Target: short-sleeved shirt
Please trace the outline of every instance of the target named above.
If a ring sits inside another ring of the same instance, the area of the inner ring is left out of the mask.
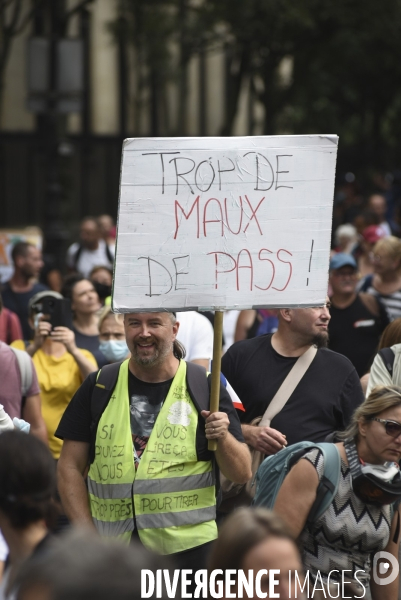
[[[8,345],[0,341],[0,379],[1,383],[0,392],[0,402],[11,418],[21,418],[21,403],[22,399],[21,386],[21,375],[17,359],[14,353]],[[26,395],[26,398],[39,394],[40,390],[37,376],[35,368],[30,358],[32,370],[32,383]]]
[[[179,330],[177,336],[178,341],[182,343],[187,351],[185,357],[188,362],[199,359],[211,359],[213,354],[213,327],[210,322],[205,316],[200,314],[195,311],[189,311],[187,312],[178,312],[176,316],[177,320],[180,324]]]
[[[325,348],[320,348],[307,371],[281,411],[271,420],[271,427],[286,435],[288,444],[306,441],[322,442],[333,431],[345,429],[349,422],[354,411],[364,400],[359,378],[353,365],[346,357]],[[298,358],[282,356],[275,351],[271,343],[271,334],[266,334],[249,340],[245,340],[235,343],[222,358],[222,371],[244,405],[245,411],[237,413],[242,423],[250,423],[254,418],[262,416],[284,380],[296,362]]]
[[[379,300],[373,299],[377,307],[377,313],[373,314],[359,294],[350,305],[345,308],[338,308],[332,304],[330,310],[331,318],[328,327],[330,349],[347,357],[355,367],[360,378],[368,372],[378,347],[380,336],[389,322],[388,315],[385,308]]]
[[[108,268],[112,268],[112,263],[110,262],[106,248],[106,244],[104,240],[99,240],[98,249],[92,250],[83,247],[79,254],[79,258],[77,264],[75,264],[75,257],[80,247],[79,243],[75,243],[70,246],[67,251],[67,266],[70,268],[75,269],[86,277],[89,277],[90,273],[94,267],[100,266],[104,266]],[[115,247],[109,245],[109,254],[114,257]]]
[[[131,419],[131,429],[136,454],[139,460],[146,444],[171,384],[172,379],[161,383],[150,383],[141,381],[128,371],[128,385]],[[56,431],[55,437],[89,443],[91,438],[90,433],[90,428],[92,420],[91,411],[91,398],[97,375],[97,373],[89,375],[72,399],[67,408]],[[227,413],[230,422],[229,431],[239,442],[244,442],[240,424],[230,397],[225,389],[221,386],[219,411]],[[205,434],[205,427],[203,418],[199,416],[196,438],[196,447],[198,460],[205,461],[210,460],[214,454],[207,449],[207,440]]]
[[[41,348],[34,353],[33,362],[37,373],[41,396],[42,405],[41,406],[43,419],[46,425],[50,451],[55,459],[59,458],[62,446],[62,442],[56,438],[54,434],[66,407],[70,401],[73,395],[82,383],[82,376],[78,364],[72,355],[66,351],[62,356],[58,357],[46,354]],[[97,364],[93,355],[85,349],[80,349],[83,355],[97,368]],[[21,348],[23,343],[18,341],[13,343],[14,347]]]

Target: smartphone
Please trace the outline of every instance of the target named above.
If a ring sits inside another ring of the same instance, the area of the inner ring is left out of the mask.
[[[42,304],[42,314],[51,316],[49,320],[52,326],[52,328],[60,326],[67,327],[72,330],[72,322],[71,303],[69,299],[60,299],[49,297],[43,298]]]

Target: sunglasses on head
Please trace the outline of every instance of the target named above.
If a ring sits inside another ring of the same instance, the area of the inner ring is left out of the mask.
[[[390,436],[396,438],[394,437],[398,437],[401,433],[401,424],[395,421],[377,418],[372,418],[373,421],[376,421],[384,425],[386,433]]]

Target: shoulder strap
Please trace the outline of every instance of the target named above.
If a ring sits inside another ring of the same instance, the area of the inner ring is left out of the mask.
[[[385,366],[391,377],[393,376],[393,367],[394,365],[395,355],[394,351],[390,348],[384,348],[380,350],[379,349],[378,355],[379,354]]]
[[[16,349],[16,348],[10,346],[10,348],[14,353],[16,357],[18,364],[20,372],[21,378],[21,396],[25,397],[32,384],[33,377],[32,370],[32,364],[30,356],[25,351]]]
[[[3,312],[5,312],[6,320],[6,333],[7,343],[8,345],[12,343],[13,340],[10,338],[12,338],[11,325],[11,312],[7,309]]]
[[[210,392],[208,379],[206,369],[200,365],[195,364],[187,361],[186,381],[189,395],[199,413],[203,410],[210,410]],[[216,506],[218,508],[222,501],[222,493],[220,483],[219,467],[215,458],[215,454],[213,451],[213,466],[216,484]]]
[[[199,413],[203,410],[210,410],[210,393],[206,369],[199,365],[187,361],[186,380],[189,394]]]
[[[98,373],[97,379],[92,392],[91,401],[91,423],[90,432],[91,436],[89,454],[89,460],[91,465],[95,457],[95,444],[97,428],[101,417],[109,402],[113,391],[117,383],[120,368],[122,361],[121,362],[113,363],[109,365],[105,365]]]
[[[308,516],[307,522],[312,523],[322,515],[328,508],[337,492],[340,478],[341,462],[340,454],[336,445],[332,443],[320,443],[315,445],[323,452],[324,466],[324,472],[319,484],[317,491],[317,495]]]
[[[112,265],[114,261],[114,258],[111,252],[109,245],[105,241],[105,246],[106,256],[108,260]]]
[[[77,270],[77,266],[80,256],[82,252],[83,248],[81,244],[78,244],[78,247],[76,251],[73,256],[73,266],[75,270]]]
[[[268,426],[273,418],[281,411],[308,369],[316,355],[318,349],[314,346],[311,346],[304,354],[299,357],[269,404],[258,426]]]
[[[380,312],[380,308],[378,299],[374,296],[373,295],[366,292],[360,292],[359,297],[364,306],[373,316],[378,317]]]

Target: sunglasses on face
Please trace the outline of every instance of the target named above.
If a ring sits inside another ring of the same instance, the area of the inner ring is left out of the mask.
[[[387,434],[392,437],[394,438],[398,437],[401,433],[401,424],[395,421],[382,419],[378,418],[372,418],[373,421],[376,421],[384,425]]]

